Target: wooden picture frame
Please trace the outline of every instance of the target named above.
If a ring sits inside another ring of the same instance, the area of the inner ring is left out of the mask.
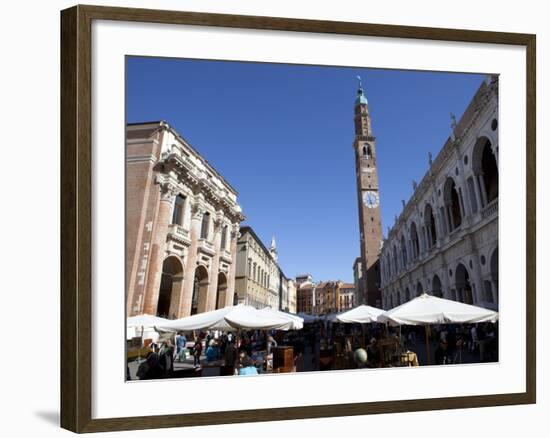
[[[418,411],[536,403],[536,395],[536,181],[535,122],[536,100],[535,56],[536,35],[510,33],[310,20],[282,18],[87,6],[76,6],[61,12],[61,335],[61,426],[75,432],[90,432],[266,421]],[[521,393],[359,403],[189,414],[92,419],[92,290],[91,286],[92,208],[92,158],[91,154],[92,110],[91,71],[92,67],[91,30],[93,20],[106,20],[301,32],[496,44],[525,46],[526,50],[526,121],[527,168],[526,305],[526,391]]]

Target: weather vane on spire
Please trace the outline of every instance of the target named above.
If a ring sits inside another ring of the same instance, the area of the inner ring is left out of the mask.
[[[358,75],[356,76],[358,80],[359,89],[362,89],[362,81],[361,76]]]

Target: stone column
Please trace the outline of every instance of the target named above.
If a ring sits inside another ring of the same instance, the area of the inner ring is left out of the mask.
[[[473,178],[474,184],[474,190],[477,203],[478,207],[478,209],[480,212],[483,208],[483,202],[481,194],[481,191],[477,174],[475,174]]]
[[[235,289],[236,274],[237,254],[237,241],[240,236],[239,229],[239,223],[233,224],[230,236],[231,238],[230,244],[231,264],[229,267],[227,282],[226,299],[225,306],[232,306],[233,304]],[[247,264],[245,268],[245,277],[249,277],[248,268],[250,262],[247,258]]]
[[[450,234],[453,229],[454,231],[454,222],[453,218],[452,213],[450,210],[450,206],[446,205],[445,208],[445,212],[447,228],[449,230],[448,233]]]
[[[484,301],[484,286],[482,277],[481,272],[481,266],[479,260],[479,255],[477,251],[473,251],[472,257],[474,261],[473,266],[473,271],[470,277],[470,283],[472,287],[474,305],[478,305],[478,303]]]
[[[174,200],[176,193],[176,187],[170,184],[164,184],[160,186],[161,194],[158,210],[151,241],[151,246],[147,280],[144,296],[144,313],[154,315],[156,315],[161,282],[162,270],[166,245],[167,232]]]
[[[219,269],[220,253],[221,243],[222,215],[219,211],[214,219],[213,236],[214,254],[211,265],[209,283],[206,306],[206,311],[215,310],[217,305],[217,296]]]
[[[191,315],[192,297],[193,293],[196,265],[197,267],[197,250],[202,218],[204,211],[205,211],[200,199],[192,205],[191,210],[190,238],[191,242],[187,254],[184,270],[183,291],[180,303],[178,315],[179,318]]]
[[[487,197],[487,195],[483,174],[479,174],[477,177],[480,191],[480,195],[482,200],[482,207],[486,206],[488,202]]]
[[[462,191],[462,187],[459,187],[458,194],[459,192],[459,204],[462,217],[462,223],[470,214],[470,206],[468,205],[466,199],[465,201],[464,191]]]

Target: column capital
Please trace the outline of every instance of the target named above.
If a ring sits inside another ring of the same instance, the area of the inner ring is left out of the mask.
[[[206,211],[205,205],[200,201],[193,203],[191,207],[191,213],[192,219],[199,220],[203,219],[202,218],[202,217]]]
[[[218,211],[213,221],[214,228],[214,232],[216,233],[220,231],[223,225],[223,215],[221,211]]]
[[[179,192],[177,186],[171,182],[165,182],[160,184],[161,196],[161,201],[168,202],[170,203],[174,201],[174,199],[177,195]]]
[[[238,223],[234,223],[232,226],[231,234],[231,238],[233,239],[237,239],[241,237],[240,231],[240,227]]]

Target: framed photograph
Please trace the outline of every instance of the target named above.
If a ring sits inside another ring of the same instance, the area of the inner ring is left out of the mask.
[[[61,12],[61,426],[77,433],[536,403],[535,238],[535,35],[451,29],[88,6],[76,6]]]

